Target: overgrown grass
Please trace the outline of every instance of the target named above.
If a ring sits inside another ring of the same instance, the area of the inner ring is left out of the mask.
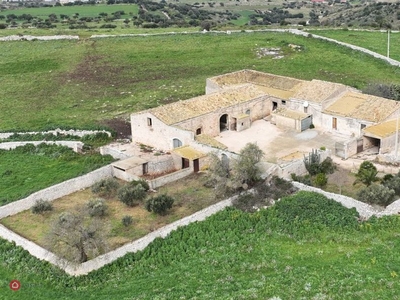
[[[110,234],[108,237],[108,243],[111,251],[112,250],[141,237],[159,228],[196,212],[218,202],[213,195],[213,190],[203,186],[203,177],[198,174],[194,174],[186,178],[170,184],[158,190],[158,194],[166,193],[175,199],[173,207],[165,216],[158,216],[147,211],[144,206],[144,201],[133,207],[129,207],[118,200],[116,194],[106,198],[105,203],[108,208],[107,214],[102,217],[102,221],[110,225]],[[89,188],[63,197],[52,202],[53,210],[42,214],[33,214],[30,209],[15,215],[7,217],[1,220],[0,223],[6,226],[13,231],[23,236],[45,248],[48,247],[46,236],[50,229],[52,223],[57,216],[66,211],[73,211],[78,208],[83,209],[89,200],[101,197],[101,195],[95,194]],[[122,225],[122,218],[127,215],[132,217],[133,223],[129,228]],[[151,192],[147,197],[155,196]]]
[[[34,192],[64,181],[92,171],[113,161],[111,156],[103,156],[99,154],[78,154],[68,148],[60,146],[42,144],[36,147],[30,144],[8,151],[0,149],[0,206],[22,198]]]
[[[92,126],[114,117],[125,117],[133,112],[178,100],[186,99],[204,93],[205,81],[207,77],[247,68],[304,79],[319,79],[343,83],[360,88],[372,81],[381,81],[400,82],[399,70],[369,56],[329,43],[308,38],[279,33],[239,33],[230,35],[216,34],[179,35],[70,41],[58,41],[12,42],[2,43],[0,70],[0,107],[1,130],[26,130],[41,129],[58,126],[72,127],[83,127]],[[257,58],[256,49],[261,47],[282,47],[285,57],[281,59],[274,59],[270,57]],[[294,51],[287,47],[289,43],[302,45],[305,50],[300,52]]]
[[[86,276],[76,278],[68,276],[55,268],[32,257],[26,251],[0,239],[0,279],[0,299],[22,299],[35,297],[42,299],[212,299],[304,299],[396,299],[400,285],[398,278],[400,264],[398,231],[400,224],[399,216],[373,219],[365,223],[358,223],[353,210],[348,210],[338,205],[329,205],[323,197],[310,193],[301,193],[302,209],[297,210],[298,205],[290,206],[290,201],[276,208],[252,214],[244,213],[234,209],[226,209],[203,222],[195,223],[174,232],[164,240],[158,239],[142,252],[130,254],[107,266]],[[16,278],[22,282],[22,289],[15,293],[8,288],[9,281]],[[279,211],[289,218],[283,222],[278,220]],[[307,202],[307,197],[315,199]]]
[[[317,35],[324,36],[355,45],[362,47],[386,56],[387,54],[387,44],[388,36],[387,32],[373,31],[365,31],[343,30],[312,30],[308,31]],[[390,58],[400,61],[400,48],[397,46],[400,45],[400,32],[390,34]]]

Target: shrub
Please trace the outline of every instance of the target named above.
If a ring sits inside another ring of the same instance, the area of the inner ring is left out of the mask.
[[[359,200],[364,202],[386,206],[393,202],[395,194],[395,191],[385,186],[376,184],[372,184],[372,185],[366,187],[359,191],[358,196]]]
[[[298,176],[294,173],[292,173],[291,176],[292,180],[295,181],[302,183],[309,186],[312,186],[312,181],[310,175],[300,176]]]
[[[133,223],[133,219],[132,216],[127,215],[122,218],[122,223],[124,227],[128,227],[129,226]]]
[[[397,174],[396,176],[391,175],[391,179],[390,177],[385,175],[384,179],[383,180],[383,185],[389,188],[390,189],[394,190],[396,195],[400,195],[400,178]],[[390,175],[389,173],[388,175]]]
[[[305,156],[303,162],[304,160],[305,167],[308,172],[311,176],[313,176],[319,173],[321,173],[320,162],[320,155],[318,152],[318,151],[313,149],[311,153],[309,153],[308,157]]]
[[[328,180],[325,174],[324,173],[320,173],[316,175],[313,181],[314,185],[317,187],[322,187],[326,185],[328,181]]]
[[[118,181],[114,178],[108,178],[100,180],[93,185],[91,189],[93,193],[97,194],[102,197],[110,197],[115,194],[119,186],[119,185]]]
[[[104,199],[98,198],[97,199],[93,199],[89,200],[89,201],[86,206],[87,206],[88,212],[91,217],[95,217],[96,216],[101,217],[106,215],[107,213],[108,207],[105,202]]]
[[[144,191],[148,191],[150,188],[149,183],[142,179],[138,180],[134,180],[130,182],[130,185],[134,187],[135,186],[140,185],[146,190]]]
[[[140,203],[146,196],[146,191],[141,184],[137,184],[139,185],[132,186],[126,185],[122,187],[118,190],[118,196],[119,200],[128,206],[132,207]]]
[[[320,167],[321,173],[328,174],[333,174],[336,168],[336,167],[331,157],[327,157],[321,164]]]
[[[52,203],[48,202],[49,201],[45,201],[41,199],[39,200],[37,200],[35,204],[31,209],[32,213],[36,214],[40,214],[45,212],[47,211],[51,211],[53,208]]]
[[[147,209],[149,212],[153,212],[161,215],[165,214],[168,209],[172,208],[173,202],[174,204],[174,199],[166,194],[163,194],[156,197],[153,197],[147,200],[145,205],[146,211]]]

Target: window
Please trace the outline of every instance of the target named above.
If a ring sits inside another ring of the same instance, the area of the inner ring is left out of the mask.
[[[202,133],[202,129],[200,128],[199,127],[196,131],[196,135],[200,135]]]
[[[308,113],[308,107],[304,107],[304,113]]]
[[[362,131],[365,127],[366,129],[366,124],[361,124],[361,129]]]
[[[336,130],[337,130],[337,118],[333,117],[332,120],[332,128]]]
[[[245,113],[245,114],[250,115],[250,109],[247,109]]]
[[[151,118],[147,118],[147,124],[148,126],[152,126],[152,119]]]
[[[173,148],[177,148],[182,146],[182,143],[179,139],[175,138],[173,140]]]
[[[284,100],[283,99],[281,103],[283,104],[281,105],[286,105],[286,101]]]

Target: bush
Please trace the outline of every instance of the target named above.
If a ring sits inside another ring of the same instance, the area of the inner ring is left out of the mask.
[[[313,181],[314,185],[317,187],[323,187],[327,184],[328,180],[325,174],[324,173],[320,173],[316,175]]]
[[[130,182],[130,184],[133,188],[134,187],[138,185],[140,185],[146,190],[144,191],[149,191],[150,187],[148,183],[145,180],[141,179],[139,180],[134,180]]]
[[[145,207],[149,212],[153,212],[161,215],[165,214],[168,209],[172,208],[173,202],[174,204],[174,199],[166,194],[162,194],[162,195],[148,199],[146,202]]]
[[[336,167],[331,157],[327,157],[321,164],[320,167],[321,173],[328,174],[333,174],[336,168]]]
[[[96,217],[94,216],[100,217],[105,216],[107,213],[108,207],[105,202],[104,199],[98,198],[97,199],[93,199],[89,200],[89,201],[86,206],[87,206],[88,212],[91,217]]]
[[[122,187],[118,190],[118,196],[119,200],[128,206],[132,207],[140,203],[146,196],[146,191],[141,184],[137,184],[139,185],[132,186],[126,185]]]
[[[133,223],[133,219],[132,216],[127,215],[122,218],[122,223],[124,227],[128,227],[129,226]]]
[[[295,181],[296,181],[309,186],[312,186],[312,181],[310,175],[300,176],[298,176],[294,173],[292,173],[291,176],[292,180]]]
[[[374,184],[367,187],[366,187],[359,191],[358,196],[359,200],[368,203],[372,204],[376,204],[384,206],[386,206],[393,202],[395,196],[395,192],[394,190],[382,185]]]
[[[396,176],[391,175],[391,179],[390,177],[385,175],[383,183],[383,185],[389,188],[390,189],[394,190],[396,195],[400,195],[400,178],[397,174]],[[388,175],[390,175],[389,173]]]
[[[93,193],[97,194],[102,197],[110,197],[115,194],[119,186],[119,185],[118,181],[114,178],[108,178],[100,180],[93,185],[91,189]]]
[[[48,202],[49,201],[45,201],[41,199],[39,200],[37,200],[35,204],[31,209],[32,213],[36,214],[40,214],[45,212],[46,211],[51,211],[53,208],[52,203]]]

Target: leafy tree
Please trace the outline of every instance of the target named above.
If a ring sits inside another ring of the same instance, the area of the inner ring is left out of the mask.
[[[377,174],[378,173],[377,169],[373,163],[369,161],[364,161],[360,166],[358,171],[356,175],[355,175],[357,179],[354,183],[355,184],[359,182],[363,183],[367,186],[369,186],[374,182],[378,181]]]
[[[63,212],[54,220],[46,237],[47,241],[51,250],[61,257],[71,262],[80,263],[86,262],[87,260],[100,254],[105,253],[108,247],[106,237],[108,231],[103,221],[97,218],[91,218],[85,209],[73,212]]]
[[[261,172],[258,164],[263,156],[263,151],[254,143],[248,143],[239,153],[239,158],[234,161],[232,169],[233,174],[232,179],[234,186],[239,187],[246,185],[253,185],[260,177]]]
[[[113,196],[117,190],[119,186],[119,185],[118,181],[114,178],[107,178],[99,181],[94,184],[91,189],[93,193],[97,194],[102,197],[106,197],[107,198]]]
[[[153,197],[147,200],[145,206],[146,210],[150,211],[148,212],[153,212],[157,214],[163,215],[165,214],[167,210],[171,209],[174,202],[173,198],[165,194],[163,194],[156,197]]]
[[[389,188],[390,189],[394,190],[396,195],[400,195],[400,173],[399,173],[395,176],[391,176],[388,178],[389,177],[384,178],[383,185]]]
[[[132,207],[140,203],[146,196],[146,191],[144,187],[140,184],[134,186],[126,185],[120,188],[117,193],[118,195],[119,200],[128,206]]]
[[[105,202],[104,199],[98,198],[96,199],[91,199],[86,205],[88,212],[91,217],[101,217],[106,215],[108,210],[108,207]]]
[[[209,187],[213,187],[215,190],[217,196],[224,196],[228,193],[230,184],[229,183],[229,164],[218,157],[218,156],[214,151],[208,155],[209,162],[209,166],[205,185]]]
[[[386,206],[393,202],[395,194],[395,191],[385,186],[377,184],[373,184],[371,185],[366,187],[361,190],[358,194],[358,196],[359,200],[368,203],[374,204],[378,204],[384,206]]]

